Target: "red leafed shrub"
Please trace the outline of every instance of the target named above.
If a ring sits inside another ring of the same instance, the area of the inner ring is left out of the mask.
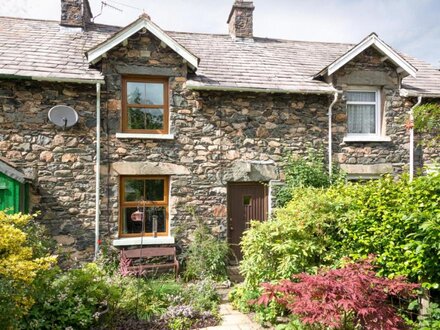
[[[362,329],[373,330],[395,330],[404,328],[404,323],[401,317],[396,314],[396,310],[390,303],[390,298],[410,298],[416,296],[415,290],[419,285],[409,283],[403,278],[390,279],[377,277],[371,262],[372,258],[355,263],[349,263],[344,268],[322,271],[317,275],[301,274],[293,276],[292,280],[284,280],[276,284],[263,283],[264,292],[257,303],[266,305],[273,299],[299,317],[304,324],[323,325],[335,329],[343,329],[347,326],[347,322],[356,325],[360,325]]]

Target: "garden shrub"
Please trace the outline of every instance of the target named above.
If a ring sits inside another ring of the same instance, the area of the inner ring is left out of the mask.
[[[38,233],[42,233],[42,229],[34,221],[32,215],[18,214],[8,214],[4,211],[0,211],[0,323],[1,327],[6,329],[16,327],[21,318],[28,313],[35,301],[33,296],[34,282],[39,273],[47,270],[55,263],[56,259],[47,255],[46,247],[35,239],[35,234],[33,230]]]
[[[235,289],[231,295],[234,305],[244,310],[261,282],[267,282],[290,278],[292,275],[305,272],[313,275],[320,266],[337,266],[341,264],[341,257],[348,256],[355,260],[364,258],[371,254],[376,255],[375,263],[379,275],[391,278],[404,275],[412,282],[421,282],[424,288],[438,288],[440,279],[438,268],[440,257],[440,174],[433,174],[417,178],[410,182],[405,174],[398,180],[388,177],[359,184],[350,183],[334,185],[326,189],[305,187],[294,189],[292,196],[292,200],[282,208],[276,209],[274,219],[267,222],[253,222],[250,230],[245,233],[241,243],[244,257],[240,265],[240,270],[245,278],[243,286]],[[256,307],[249,306],[254,312]]]
[[[326,188],[335,183],[339,183],[344,177],[343,173],[336,166],[333,170],[333,175],[331,178],[326,167],[322,150],[316,150],[309,147],[307,156],[301,158],[295,155],[290,154],[284,159],[285,164],[284,168],[285,178],[285,184],[275,192],[276,198],[276,203],[277,207],[282,207],[292,200],[295,192],[296,188],[307,187]]]
[[[433,103],[428,103],[417,106],[414,110],[414,125],[415,131],[420,133],[424,133],[424,137],[428,139],[423,142],[429,146],[433,146],[437,145],[440,141],[440,105]]]
[[[414,282],[424,281],[438,288],[439,279],[438,264],[440,256],[440,173],[427,176],[417,177],[410,183],[406,175],[396,181],[390,177],[370,181],[363,184],[340,184],[326,189],[308,188],[297,188],[292,195],[292,199],[286,206],[275,211],[275,219],[267,222],[252,222],[251,229],[245,232],[242,240],[243,260],[239,268],[245,279],[245,283],[254,288],[261,282],[288,278],[293,274],[304,272],[313,273],[319,266],[337,264],[341,257],[348,256],[355,259],[364,258],[371,254],[376,254],[379,275],[388,276],[404,275]]]
[[[119,284],[122,291],[121,296],[118,302],[117,308],[127,314],[140,319],[150,321],[161,316],[161,315],[165,313],[169,305],[172,304],[173,297],[181,295],[182,289],[181,285],[172,280],[163,278],[161,279],[151,279],[128,277],[122,277]]]
[[[120,277],[121,282],[120,285],[122,292],[121,296],[117,305],[118,314],[149,321],[149,326],[153,328],[168,329],[188,329],[196,324],[207,325],[217,324],[217,312],[219,296],[215,290],[214,282],[207,280],[186,284],[182,284],[166,278],[152,279],[125,277]]]
[[[227,275],[227,261],[229,250],[227,242],[219,239],[212,234],[208,226],[201,221],[200,219],[196,218],[197,222],[197,226],[193,234],[193,238],[191,242],[184,253],[185,263],[185,270],[181,276],[186,280],[194,280],[207,278],[217,280],[224,280]]]
[[[432,174],[432,175],[417,177],[411,183],[406,175],[396,181],[391,177],[386,177],[380,180],[371,181],[363,185],[357,185],[355,191],[356,197],[353,202],[350,218],[343,226],[343,237],[342,246],[345,253],[354,258],[362,258],[372,253],[377,256],[376,263],[379,267],[378,271],[380,275],[391,276],[402,275],[409,278],[412,282],[426,282],[437,288],[440,281],[440,274],[438,266],[440,257],[440,174]],[[340,190],[347,189],[341,186]]]
[[[331,188],[327,190],[319,188],[299,188],[293,191],[292,199],[286,206],[275,211],[275,219],[265,222],[252,222],[251,229],[244,233],[241,243],[243,254],[243,259],[240,265],[240,271],[244,276],[245,282],[249,287],[254,289],[262,282],[285,278],[289,278],[293,274],[303,272],[314,272],[322,265],[331,265],[341,257],[340,246],[342,239],[342,234],[339,230],[339,224],[346,216],[347,211],[351,206],[352,195],[349,189],[341,193],[341,188]]]
[[[419,322],[416,327],[421,330],[425,330],[440,329],[440,305],[437,303],[431,303],[428,309],[428,314],[423,316],[419,316]]]
[[[100,320],[100,316],[106,311],[113,309],[120,297],[121,293],[117,285],[110,283],[105,273],[94,263],[87,263],[84,267],[63,272],[54,270],[51,274],[45,274],[38,280],[38,289],[36,292],[36,302],[23,322],[24,328],[31,329],[50,329],[71,327],[75,329],[88,329]]]
[[[415,290],[419,285],[407,283],[403,278],[390,279],[376,276],[370,259],[354,263],[349,263],[340,269],[324,270],[315,275],[311,275],[304,273],[292,276],[292,280],[284,280],[276,284],[262,283],[265,291],[257,302],[266,306],[271,302],[275,301],[284,306],[293,314],[299,317],[302,323],[342,330],[358,328],[369,330],[381,329],[386,330],[395,330],[404,328],[404,321],[398,314],[394,306],[390,305],[390,298],[407,299],[416,297]]]
[[[182,295],[184,302],[194,307],[199,311],[216,311],[220,300],[220,296],[216,290],[216,284],[213,280],[205,279],[197,282],[190,283],[185,286],[183,290]]]

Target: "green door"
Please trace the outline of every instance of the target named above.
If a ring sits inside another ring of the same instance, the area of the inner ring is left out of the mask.
[[[26,211],[24,208],[25,203],[24,196],[25,194],[24,189],[24,185],[17,181],[9,177],[2,173],[0,173],[0,210],[6,210],[10,213],[16,213],[22,211]]]

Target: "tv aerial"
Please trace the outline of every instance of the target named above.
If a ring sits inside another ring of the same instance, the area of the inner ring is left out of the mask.
[[[70,127],[74,125],[78,122],[79,117],[77,112],[71,107],[64,105],[58,105],[51,108],[48,113],[48,117],[49,121],[58,126],[64,129]]]

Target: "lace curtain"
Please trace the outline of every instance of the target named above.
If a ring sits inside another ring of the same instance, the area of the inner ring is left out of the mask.
[[[347,105],[348,127],[348,133],[357,134],[376,134],[376,92],[347,92]]]

